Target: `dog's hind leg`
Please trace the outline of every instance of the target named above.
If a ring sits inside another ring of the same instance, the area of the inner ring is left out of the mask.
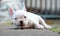
[[[44,26],[43,26],[38,23],[34,23],[35,28],[38,29],[44,29]]]
[[[40,17],[39,18],[39,22],[46,28],[53,28],[51,26],[47,25],[45,21]]]

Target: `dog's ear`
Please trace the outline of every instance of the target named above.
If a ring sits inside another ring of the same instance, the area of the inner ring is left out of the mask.
[[[8,10],[10,15],[11,17],[15,11],[13,8],[9,8]]]

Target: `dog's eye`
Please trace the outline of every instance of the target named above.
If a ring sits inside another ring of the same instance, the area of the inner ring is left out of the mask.
[[[26,18],[26,16],[23,17]]]
[[[17,18],[14,19],[17,20]]]

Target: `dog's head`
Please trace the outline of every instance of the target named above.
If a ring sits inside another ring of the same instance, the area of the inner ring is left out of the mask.
[[[27,17],[25,15],[19,14],[21,15],[18,15],[14,18],[15,22],[18,26],[25,26],[26,23],[27,25]]]
[[[14,12],[12,17],[13,19],[13,23],[17,24],[15,25],[24,26],[26,23],[27,25],[27,16],[23,14],[25,14],[24,11],[20,10]]]
[[[12,18],[13,16],[13,23],[14,23],[18,26],[22,27],[23,28],[30,27],[32,24],[32,20],[30,20],[26,14],[28,14],[23,11],[19,10],[20,11],[16,11],[13,15]]]

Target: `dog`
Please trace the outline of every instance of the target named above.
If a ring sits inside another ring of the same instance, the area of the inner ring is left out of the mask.
[[[53,28],[51,26],[47,25],[45,21],[41,18],[42,17],[33,13],[21,10],[17,10],[17,12],[16,10],[12,16],[13,20],[13,25],[17,26],[17,28],[23,28],[21,29],[30,28],[42,29],[47,28],[48,29],[49,28]]]

